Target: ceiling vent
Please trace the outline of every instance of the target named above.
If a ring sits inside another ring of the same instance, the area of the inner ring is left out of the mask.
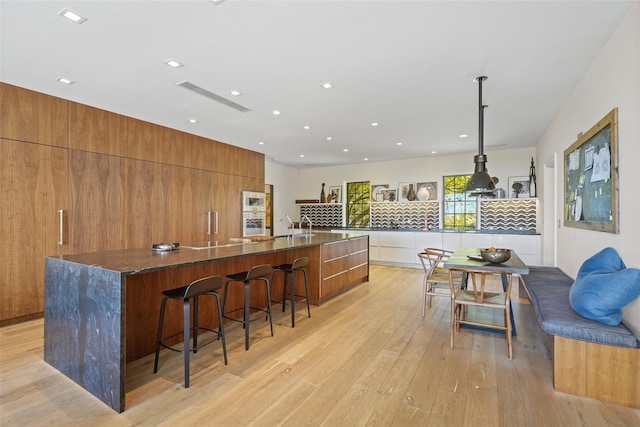
[[[185,80],[176,84],[177,85],[194,92],[198,94],[206,97],[214,101],[221,103],[238,111],[243,112],[251,111],[250,109],[216,94],[209,91],[190,82]]]

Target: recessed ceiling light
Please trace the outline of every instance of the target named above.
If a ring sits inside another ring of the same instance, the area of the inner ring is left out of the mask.
[[[459,138],[465,138],[469,136],[466,134],[461,134],[460,133]]]
[[[333,85],[329,82],[325,82],[327,83],[323,83],[322,86],[323,88],[328,89],[333,88]]]
[[[57,79],[58,82],[69,85],[74,84],[75,82],[65,78],[61,77]]]
[[[65,8],[58,12],[59,15],[72,21],[78,24],[84,23],[87,19],[87,18],[81,16],[66,8]]]
[[[348,152],[349,150],[350,149],[346,148],[342,150],[345,152]]]
[[[226,0],[210,0],[214,5],[218,5],[224,2]]]
[[[300,158],[304,158],[305,157],[304,154],[300,154],[299,156]]]
[[[304,128],[302,129],[309,130],[311,127],[307,125],[306,125],[302,127]]]
[[[373,122],[372,121],[371,126],[378,126],[378,123],[377,122]]]
[[[189,121],[187,122],[191,123],[195,123],[199,122],[195,119],[192,118],[187,120]]]
[[[168,59],[170,60],[165,61],[165,64],[171,67],[175,68],[179,68],[183,66],[183,64],[182,64],[177,61],[173,59]]]
[[[435,150],[431,152],[431,154],[435,154],[438,152],[436,151]]]
[[[233,90],[229,92],[231,95],[236,96],[240,96],[241,94],[242,93],[236,90]]]
[[[366,157],[362,160],[366,161],[370,160]]]
[[[262,141],[259,141],[258,143],[259,145],[263,145],[266,144]]]
[[[401,146],[404,144],[401,142],[397,142],[396,144],[397,146]]]
[[[282,113],[278,110],[274,110],[273,113],[275,115],[279,115]]]
[[[331,139],[332,141],[332,137],[330,136],[325,138],[327,139],[326,140],[330,141]]]

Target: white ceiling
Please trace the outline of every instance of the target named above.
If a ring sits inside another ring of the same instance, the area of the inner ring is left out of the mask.
[[[397,159],[477,151],[478,117],[478,88],[473,78],[482,74],[489,77],[483,86],[485,109],[485,150],[534,146],[633,2],[629,1],[313,1],[227,0],[217,5],[209,1],[61,1],[1,0],[1,26],[0,77],[2,81],[264,153],[267,158],[286,165],[306,167]],[[251,109],[243,113],[175,85],[185,80]],[[57,15],[65,7],[88,19],[80,25]],[[185,65],[173,70],[163,63],[172,58]],[[72,80],[74,85],[63,85],[55,80],[61,76]],[[243,92],[239,97],[228,95],[231,89]],[[334,89],[322,89],[324,82],[332,82]]]

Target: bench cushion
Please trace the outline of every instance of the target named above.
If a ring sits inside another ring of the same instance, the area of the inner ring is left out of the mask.
[[[569,304],[569,294],[573,280],[557,267],[529,267],[529,274],[520,276],[530,297],[538,320],[543,331],[548,334],[590,342],[632,348],[638,347],[638,341],[631,331],[625,327],[623,322],[616,326],[611,326],[584,318],[575,312]]]

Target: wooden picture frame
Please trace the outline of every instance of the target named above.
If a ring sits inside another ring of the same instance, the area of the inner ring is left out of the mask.
[[[617,108],[616,107],[584,134],[580,133],[576,141],[564,151],[564,226],[619,234],[618,191],[618,125]]]
[[[334,187],[329,187],[329,194],[331,194],[331,203],[341,203],[341,193],[342,187],[338,186],[332,186]]]

